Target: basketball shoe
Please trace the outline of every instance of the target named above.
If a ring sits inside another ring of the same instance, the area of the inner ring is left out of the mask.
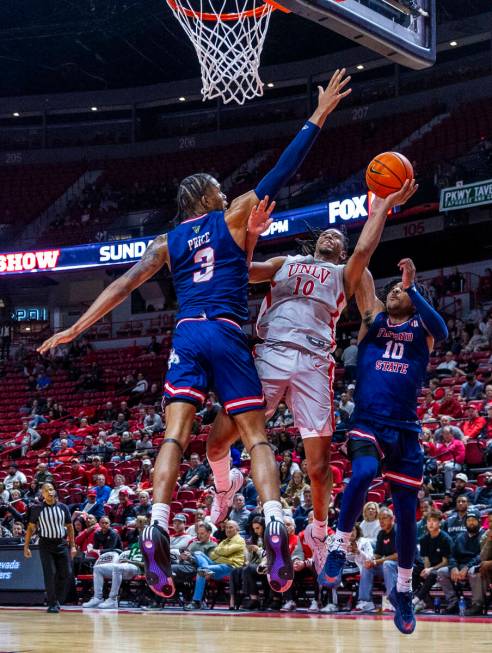
[[[269,584],[273,591],[282,593],[288,590],[292,584],[294,576],[293,566],[289,546],[289,537],[285,525],[272,517],[271,521],[267,524],[265,530],[264,543],[267,560],[267,576]]]
[[[414,613],[414,608],[412,600],[413,596],[412,592],[398,592],[395,585],[388,597],[390,602],[395,610],[394,622],[399,631],[404,634],[412,634],[416,626],[416,621]]]
[[[326,536],[322,539],[315,537],[312,532],[313,528],[313,524],[309,524],[304,531],[304,543],[313,551],[313,556],[314,566],[317,573],[319,575],[323,569],[328,553],[328,536]]]
[[[173,596],[175,589],[172,577],[170,551],[170,539],[168,533],[155,521],[153,525],[145,527],[140,537],[140,547],[144,559],[146,580],[151,590],[156,594],[165,598]]]
[[[341,580],[342,572],[346,559],[346,555],[344,551],[338,547],[329,552],[322,570],[318,577],[318,582],[321,586],[329,588],[335,588],[340,584]]]
[[[243,484],[243,474],[236,468],[231,468],[230,473],[231,486],[228,490],[221,492],[215,492],[213,502],[210,511],[210,519],[213,524],[218,524],[226,519],[229,509],[232,505],[234,496],[241,488]]]

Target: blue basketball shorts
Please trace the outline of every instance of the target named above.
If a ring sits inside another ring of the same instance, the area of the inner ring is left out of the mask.
[[[381,462],[383,477],[389,482],[418,490],[421,486],[423,479],[423,452],[419,440],[419,435],[417,431],[387,425],[372,421],[363,421],[358,419],[352,426],[348,434],[349,442],[349,452],[352,458],[369,453],[364,445],[369,445],[373,451],[377,452],[377,456]]]
[[[262,388],[248,344],[246,336],[238,324],[226,318],[209,319],[205,318],[185,318],[178,321],[173,338],[164,388],[165,401],[185,401],[201,406],[205,399],[208,391],[213,390],[227,413],[233,415],[266,407]]]

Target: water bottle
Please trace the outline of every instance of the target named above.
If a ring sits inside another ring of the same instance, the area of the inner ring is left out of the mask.
[[[459,600],[459,614],[461,617],[465,616],[465,614],[466,604],[465,599],[462,595]]]
[[[440,597],[436,596],[434,599],[434,611],[436,614],[440,614],[441,606],[441,601]]]

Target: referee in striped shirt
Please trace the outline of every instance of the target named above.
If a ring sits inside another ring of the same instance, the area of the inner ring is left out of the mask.
[[[73,527],[69,510],[66,505],[58,502],[54,486],[50,483],[44,483],[41,489],[43,500],[42,504],[35,504],[30,507],[24,547],[24,556],[29,559],[32,554],[29,548],[31,538],[35,531],[39,531],[39,548],[47,596],[49,613],[58,613],[68,591],[71,572],[71,566],[66,539],[68,534],[71,556],[75,557],[76,551]]]

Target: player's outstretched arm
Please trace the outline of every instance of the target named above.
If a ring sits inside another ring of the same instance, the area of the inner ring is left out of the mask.
[[[151,277],[168,262],[167,235],[157,237],[147,249],[142,259],[123,275],[108,286],[74,325],[65,330],[54,335],[45,341],[37,350],[41,354],[45,353],[56,346],[70,342],[117,306],[134,290]]]
[[[418,291],[415,285],[416,268],[413,262],[409,257],[401,260],[398,265],[402,273],[402,282],[403,288],[407,293],[413,304],[416,310],[419,314],[429,335],[437,342],[448,339],[448,330],[445,322],[439,314],[426,300]]]
[[[363,339],[375,318],[378,313],[384,311],[384,303],[377,297],[373,277],[367,267],[363,272],[360,282],[355,292],[356,303],[362,319],[361,326],[359,332],[359,341]]]
[[[255,190],[247,193],[233,200],[225,215],[228,226],[235,241],[244,247],[244,238],[241,242],[241,230],[244,231],[251,209],[262,199],[267,196],[274,198],[285,184],[295,175],[317,138],[328,116],[337,107],[341,100],[350,93],[351,89],[346,87],[350,80],[350,76],[345,77],[346,68],[335,71],[326,89],[318,86],[318,103],[315,111],[284,151],[275,165],[258,184]]]
[[[383,199],[375,196],[372,203],[371,212],[360,235],[354,251],[350,257],[345,267],[344,276],[345,293],[347,298],[352,296],[360,282],[364,270],[368,265],[373,254],[380,241],[388,213],[394,206],[404,204],[414,195],[418,188],[414,179],[406,181],[400,190]]]

